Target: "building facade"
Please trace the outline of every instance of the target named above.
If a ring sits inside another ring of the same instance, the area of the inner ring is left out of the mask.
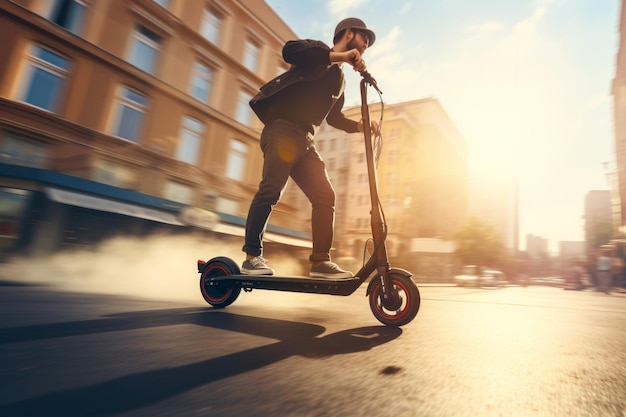
[[[616,226],[622,227],[626,226],[626,10],[624,0],[620,1],[621,7],[618,35],[619,36],[615,75],[612,86],[612,93],[614,101],[614,107],[615,147],[617,187],[618,191],[620,204],[615,206],[616,212],[613,216],[619,219],[619,224]]]
[[[176,229],[198,227],[221,233],[242,236],[248,207],[260,179],[262,157],[258,142],[262,126],[247,104],[259,86],[287,68],[280,54],[285,41],[297,37],[263,0],[153,0],[105,1],[83,0],[13,0],[0,3],[0,123],[0,248],[7,251],[31,248],[50,250],[69,244],[88,244],[116,232],[145,233],[157,228]],[[288,191],[274,212],[267,239],[290,245],[307,246],[310,228],[301,194]]]
[[[468,182],[467,153],[464,140],[437,99],[428,98],[401,103],[385,104],[382,134],[382,148],[378,156],[376,173],[381,201],[388,225],[387,246],[391,261],[409,267],[419,267],[416,254],[412,252],[414,238],[438,238],[450,240],[466,221],[468,212]],[[363,134],[359,133],[349,134],[327,127],[316,138],[316,146],[326,161],[332,179],[334,170],[346,179],[332,181],[338,194],[337,211],[338,226],[342,232],[335,235],[336,256],[361,260],[365,252],[366,244],[371,237],[370,214],[371,207]],[[360,119],[361,106],[345,108],[346,117],[356,120]],[[378,121],[381,115],[381,106],[373,102],[370,106],[370,119]],[[438,270],[451,269],[437,265],[431,267]],[[443,262],[438,254],[434,262]]]
[[[585,246],[585,242],[577,241],[559,241],[559,254],[562,261],[584,261],[586,258]]]
[[[548,244],[548,240],[542,237],[530,234],[526,234],[526,251],[528,255],[531,259],[535,259],[546,258],[549,256]]]

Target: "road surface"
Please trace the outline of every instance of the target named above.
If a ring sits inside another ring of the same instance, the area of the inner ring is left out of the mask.
[[[231,307],[216,311],[204,303],[199,292],[187,299],[167,300],[70,291],[49,285],[16,285],[6,281],[0,285],[0,416],[54,416],[73,417],[104,416],[145,417],[172,416],[451,416],[579,416],[626,417],[626,294],[606,295],[590,291],[577,292],[547,287],[485,289],[421,286],[422,304],[416,320],[399,329],[384,327],[371,315],[363,287],[349,297],[258,291],[243,293]]]

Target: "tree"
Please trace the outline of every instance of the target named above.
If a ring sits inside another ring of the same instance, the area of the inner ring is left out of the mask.
[[[477,265],[478,267],[495,266],[504,254],[504,247],[500,236],[491,225],[483,222],[476,218],[472,217],[464,227],[454,235],[454,241],[456,244],[456,249],[455,253],[464,264],[468,264]]]

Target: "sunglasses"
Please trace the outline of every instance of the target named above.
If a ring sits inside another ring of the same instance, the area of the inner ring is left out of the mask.
[[[367,46],[369,46],[370,42],[370,38],[368,34],[365,32],[355,29],[353,29],[354,32],[361,35],[363,38]]]

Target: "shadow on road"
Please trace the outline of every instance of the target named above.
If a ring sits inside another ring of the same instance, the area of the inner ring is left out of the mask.
[[[192,324],[276,339],[276,343],[178,367],[157,369],[125,376],[89,386],[50,393],[0,407],[0,416],[62,416],[67,417],[108,416],[153,404],[209,383],[262,368],[296,355],[312,358],[320,358],[368,350],[397,338],[402,333],[401,329],[378,326],[351,329],[320,337],[326,329],[318,325],[224,313],[220,311],[192,308],[183,308],[129,313],[109,316],[101,319],[0,329],[0,344],[6,344],[52,338],[185,324]]]

